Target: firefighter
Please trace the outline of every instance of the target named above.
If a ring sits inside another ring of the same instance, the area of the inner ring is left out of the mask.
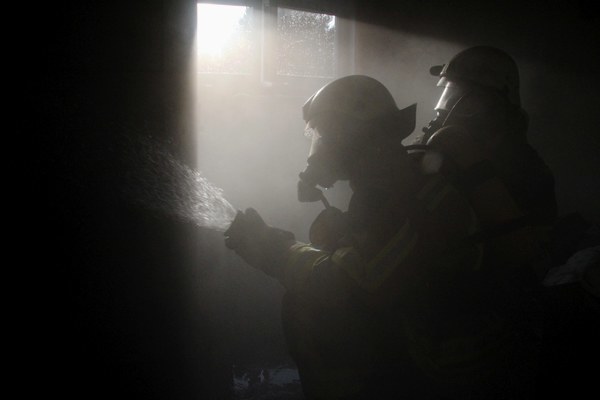
[[[540,286],[557,262],[553,258],[556,234],[557,206],[554,189],[554,178],[551,171],[527,140],[528,116],[521,106],[519,70],[512,57],[500,49],[489,46],[475,46],[459,52],[446,64],[431,67],[430,73],[439,78],[438,85],[443,91],[435,107],[436,116],[423,130],[424,134],[418,143],[427,145],[427,150],[422,154],[424,166],[438,171],[455,183],[469,200],[481,224],[481,238],[486,247],[485,268],[503,288],[501,297],[506,300],[504,313],[520,333],[522,346],[532,350],[528,353],[530,369],[522,374],[537,382],[531,390],[540,391],[546,384],[545,371],[554,368],[547,365],[548,355],[563,351],[547,344],[556,334],[547,328],[552,311],[548,311],[548,291]],[[479,162],[469,162],[472,157],[478,158]]]
[[[526,226],[535,228],[541,241],[549,242],[549,238],[542,239],[544,235],[548,236],[557,215],[557,207],[554,189],[554,178],[551,170],[527,141],[528,116],[521,106],[519,73],[517,65],[511,56],[497,48],[489,46],[475,46],[459,52],[446,64],[431,67],[430,73],[439,78],[438,85],[443,91],[435,107],[436,116],[423,130],[425,134],[420,139],[419,143],[431,145],[446,157],[444,168],[447,175],[459,171],[464,188],[468,189],[489,177],[496,176],[506,188],[510,197],[523,215],[519,223],[513,222],[515,228]],[[478,155],[485,161],[470,171],[460,171],[456,164],[457,158],[463,157],[468,151]],[[493,197],[481,199],[479,208],[489,208],[488,204],[507,204],[507,201],[495,201]],[[541,280],[548,270],[541,260],[536,273]],[[491,224],[498,226],[500,220],[489,220],[490,216],[481,216]],[[499,214],[491,212],[497,219]]]
[[[226,244],[250,264],[280,281],[286,289],[282,314],[284,331],[290,352],[297,365],[305,395],[311,399],[411,398],[418,399],[508,398],[525,397],[520,385],[523,380],[524,357],[513,326],[502,314],[502,289],[482,269],[486,248],[477,238],[480,224],[470,201],[457,186],[442,173],[425,171],[421,160],[410,155],[401,142],[414,130],[416,104],[399,110],[390,92],[378,81],[367,76],[353,75],[332,81],[311,96],[303,107],[304,118],[312,143],[306,169],[299,174],[298,194],[300,201],[316,201],[325,199],[320,188],[331,188],[337,181],[348,180],[353,193],[347,210],[342,212],[329,206],[315,222],[321,227],[311,230],[311,244],[296,241],[293,234],[267,225],[255,209],[240,211],[225,234]],[[465,169],[481,161],[481,157],[475,153],[461,161]]]

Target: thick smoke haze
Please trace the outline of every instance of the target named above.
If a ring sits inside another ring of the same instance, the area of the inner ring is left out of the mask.
[[[221,229],[236,209],[255,207],[269,224],[294,232],[299,240],[307,241],[309,224],[324,207],[319,203],[298,203],[296,196],[297,174],[304,169],[310,144],[304,133],[301,107],[308,97],[329,80],[299,80],[289,83],[235,81],[232,76],[213,81],[190,75],[196,19],[196,1],[178,0],[128,4],[87,1],[42,4],[23,13],[42,43],[24,44],[30,75],[24,82],[25,116],[18,119],[18,136],[28,140],[29,147],[6,148],[14,170],[28,170],[11,198],[23,203],[23,219],[9,235],[20,244],[15,268],[23,272],[16,301],[27,299],[21,317],[28,322],[16,331],[26,333],[22,368],[31,378],[22,393],[39,388],[67,399],[123,397],[151,399],[234,399],[233,384],[255,379],[266,366],[291,366],[281,331],[280,304],[283,291],[279,283],[249,266],[225,248]],[[470,0],[455,2],[408,1],[379,6],[370,1],[356,1],[357,21],[351,34],[354,46],[341,49],[352,57],[339,74],[365,74],[380,80],[390,91],[401,108],[417,102],[417,126],[408,143],[432,117],[439,92],[429,66],[446,63],[457,51],[479,44],[498,46],[514,56],[521,70],[522,104],[530,116],[529,140],[555,173],[560,214],[577,211],[587,220],[599,222],[600,160],[598,97],[598,21],[590,2],[500,2],[497,6]],[[337,184],[324,194],[332,204],[344,209],[351,193],[346,184]],[[350,1],[304,1],[334,13]]]

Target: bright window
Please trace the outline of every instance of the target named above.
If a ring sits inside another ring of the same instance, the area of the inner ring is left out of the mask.
[[[198,72],[205,74],[231,74],[260,76],[263,81],[286,81],[294,77],[321,78],[329,79],[335,77],[338,72],[338,27],[335,15],[304,11],[276,6],[276,2],[263,0],[234,5],[203,3],[197,5],[197,28]]]
[[[277,74],[281,75],[315,77],[333,77],[335,73],[335,16],[326,14],[308,12],[284,8],[277,8],[277,47],[276,51],[277,63]]]
[[[254,28],[252,15],[254,10],[250,7],[201,3],[197,8],[197,35],[198,71],[202,73],[245,74],[251,73],[253,55],[257,50],[253,35]]]

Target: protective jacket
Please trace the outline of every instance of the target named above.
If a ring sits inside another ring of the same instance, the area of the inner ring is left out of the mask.
[[[468,200],[452,182],[440,173],[424,174],[415,161],[413,179],[387,188],[356,188],[347,213],[349,231],[332,251],[321,250],[309,244],[297,243],[288,250],[281,283],[288,289],[283,306],[284,329],[291,353],[297,364],[306,396],[314,399],[361,398],[492,398],[491,394],[513,389],[499,389],[512,374],[519,375],[511,366],[516,357],[518,337],[513,323],[505,314],[507,302],[503,289],[483,265],[487,245],[475,239],[480,227],[478,219]]]

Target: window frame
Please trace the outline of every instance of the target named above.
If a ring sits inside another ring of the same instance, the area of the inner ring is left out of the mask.
[[[354,73],[354,20],[347,18],[341,18],[336,15],[335,7],[324,5],[318,1],[310,0],[196,0],[197,5],[203,3],[224,5],[243,6],[253,8],[253,18],[256,18],[255,24],[259,27],[255,33],[255,38],[258,50],[251,61],[251,73],[223,73],[213,72],[209,73],[196,71],[201,84],[213,86],[228,86],[232,84],[244,86],[257,86],[261,88],[278,88],[291,90],[308,85],[323,85],[338,77]],[[279,8],[284,8],[313,13],[322,13],[336,16],[335,55],[334,73],[332,77],[295,76],[278,74],[276,58],[277,46],[277,20]]]

